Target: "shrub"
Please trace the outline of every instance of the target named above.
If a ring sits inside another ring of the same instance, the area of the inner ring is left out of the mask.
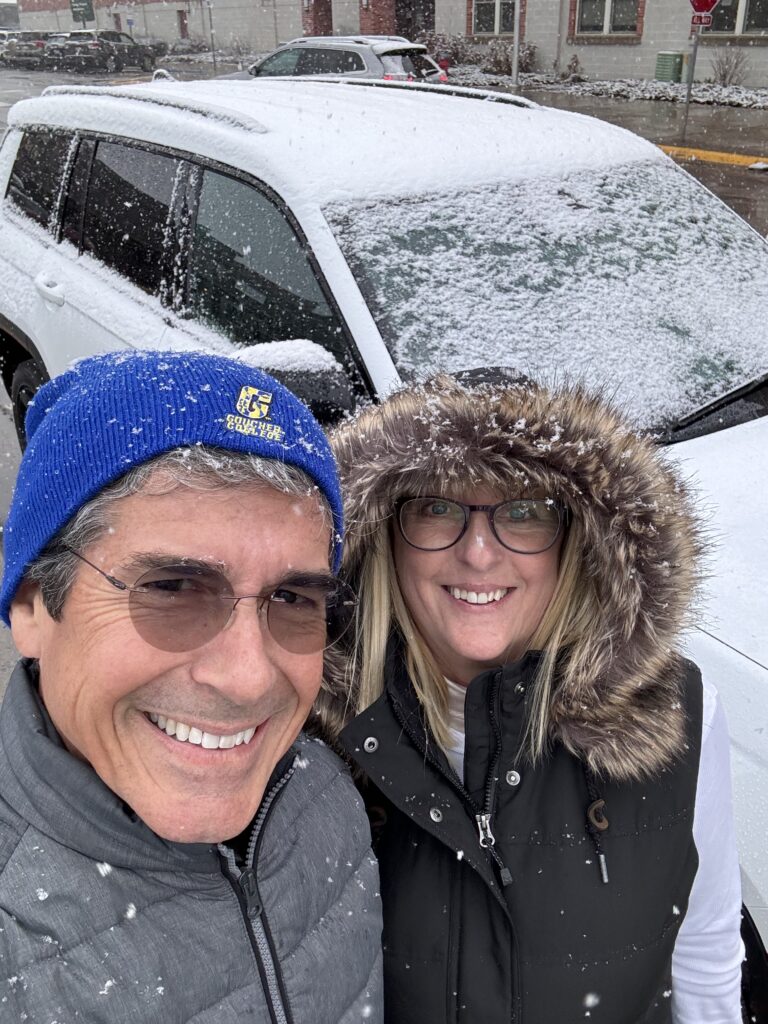
[[[713,53],[711,63],[715,83],[722,86],[742,85],[749,69],[749,63],[746,53],[742,48],[725,45],[716,48]]]
[[[503,39],[492,39],[487,46],[485,60],[482,65],[482,69],[487,72],[500,75],[511,75],[514,50],[514,43]],[[527,42],[520,44],[518,51],[518,72],[525,73],[532,71],[535,65],[536,45]]]

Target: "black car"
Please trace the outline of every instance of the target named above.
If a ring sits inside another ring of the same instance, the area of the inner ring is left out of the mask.
[[[47,41],[44,53],[44,62],[47,67],[54,68],[78,69],[97,68],[111,73],[118,72],[124,67],[136,67],[149,72],[155,67],[155,55],[150,47],[136,42],[127,34],[112,30],[77,30],[53,35]]]
[[[21,66],[34,68],[42,66],[46,43],[50,33],[33,30],[26,30],[16,32],[7,39],[1,58],[4,64],[11,66]]]

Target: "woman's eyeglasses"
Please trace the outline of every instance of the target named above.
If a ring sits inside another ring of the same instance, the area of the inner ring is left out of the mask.
[[[216,569],[180,562],[148,570],[132,586],[105,572],[72,549],[65,549],[103,576],[113,587],[127,595],[129,612],[133,626],[141,638],[157,649],[169,652],[191,651],[206,644],[225,628],[239,603],[248,600],[257,601],[257,614],[265,614],[267,629],[273,640],[284,649],[294,654],[307,654],[321,651],[340,639],[350,624],[357,602],[351,588],[335,577],[318,574],[293,574],[266,594],[236,596],[227,577]]]
[[[427,496],[400,500],[396,506],[396,516],[400,533],[408,544],[421,550],[430,551],[444,550],[456,544],[466,534],[471,514],[477,512],[485,513],[494,536],[507,549],[520,554],[536,554],[548,550],[556,541],[567,521],[567,510],[560,504],[550,499],[528,499],[510,500],[491,505],[475,505],[438,497]]]

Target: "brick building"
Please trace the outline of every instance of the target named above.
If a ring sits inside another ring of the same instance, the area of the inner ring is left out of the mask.
[[[267,51],[280,42],[301,35],[356,34],[398,34],[412,38],[422,29],[469,35],[476,39],[511,38],[515,0],[210,0],[218,44],[227,46],[237,42],[256,51]],[[688,0],[521,0],[521,38],[536,45],[539,69],[564,69],[575,55],[588,78],[653,78],[659,51],[688,52],[691,9]],[[711,77],[712,48],[726,44],[742,49],[747,59],[746,86],[768,86],[768,0],[722,0],[715,11],[712,30],[705,32],[697,66],[697,79]],[[93,0],[97,26],[171,39],[190,36],[210,37],[209,0],[151,0],[131,3],[124,0]],[[52,29],[75,28],[67,0],[19,0],[22,26]]]

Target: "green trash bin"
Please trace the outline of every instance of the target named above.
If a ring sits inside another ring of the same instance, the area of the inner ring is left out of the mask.
[[[683,61],[683,55],[681,52],[669,51],[662,51],[657,54],[655,76],[656,80],[679,83],[681,80]]]

